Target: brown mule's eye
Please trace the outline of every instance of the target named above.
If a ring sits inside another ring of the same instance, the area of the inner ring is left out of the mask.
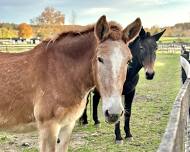
[[[126,63],[128,64],[132,63],[132,60],[130,60]]]
[[[103,58],[99,57],[98,56],[98,61],[102,63],[104,63],[104,62]]]

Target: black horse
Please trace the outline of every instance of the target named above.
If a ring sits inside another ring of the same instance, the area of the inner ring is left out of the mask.
[[[165,30],[152,36],[142,28],[140,33],[138,37],[129,46],[131,50],[131,52],[133,56],[132,60],[128,67],[127,73],[127,77],[123,87],[124,102],[125,114],[124,113],[125,120],[124,129],[126,134],[125,138],[129,138],[133,136],[132,135],[130,131],[130,125],[131,109],[132,103],[135,93],[135,88],[137,84],[139,79],[139,75],[138,73],[141,69],[143,66],[145,70],[146,79],[151,80],[153,79],[155,73],[154,72],[154,65],[156,57],[157,44],[156,41],[158,41],[165,31]],[[95,88],[94,92],[93,101],[93,119],[95,123],[95,125],[97,125],[101,122],[98,120],[97,109],[99,103],[100,95],[99,93]],[[115,127],[116,143],[121,143],[123,139],[121,136],[120,129],[120,122],[116,122]],[[84,112],[80,120],[80,121],[83,125],[88,124],[87,117],[86,108]]]

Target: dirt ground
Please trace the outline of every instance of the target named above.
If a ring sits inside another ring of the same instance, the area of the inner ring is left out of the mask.
[[[38,142],[38,132],[36,131],[32,131],[34,132],[24,133],[25,134],[17,133],[6,133],[4,132],[0,133],[0,152],[37,152],[38,150],[39,145]],[[71,139],[70,146],[73,150],[74,149],[77,147],[79,147],[85,144],[86,141],[84,139],[85,136],[87,136],[87,134],[78,132],[80,133],[75,133],[73,134]]]

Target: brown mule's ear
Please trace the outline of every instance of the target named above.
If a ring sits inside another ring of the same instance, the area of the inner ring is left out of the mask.
[[[104,15],[100,17],[96,24],[95,29],[95,34],[97,38],[101,41],[105,39],[104,38],[108,35],[109,31],[109,26],[107,21],[106,20],[106,16]]]
[[[139,34],[142,27],[141,20],[142,19],[138,18],[137,19],[126,27],[123,31],[123,39],[127,44],[133,41]]]

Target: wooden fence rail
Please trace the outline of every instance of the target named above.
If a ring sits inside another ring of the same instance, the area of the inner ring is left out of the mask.
[[[181,46],[182,45],[188,49],[190,50],[190,43],[158,43],[158,47],[160,52],[174,53],[179,52],[180,52]],[[10,51],[11,53],[12,49],[13,48],[17,49],[20,48],[22,50],[29,49],[33,48],[35,45],[31,44],[30,45],[26,44],[18,44],[20,45],[16,44],[0,44],[0,50],[3,51],[7,52]]]
[[[0,45],[0,51],[3,52],[21,52],[27,50],[29,50],[35,47],[37,45],[30,45],[32,44],[28,45],[16,45],[12,44],[10,45]]]
[[[181,152],[185,151],[185,145],[186,137],[188,137],[184,134],[186,134],[187,121],[189,108],[190,101],[189,103],[190,95],[190,79],[187,79],[182,87],[179,92],[174,103],[173,108],[171,112],[169,122],[167,126],[166,130],[163,137],[159,148],[157,152]]]
[[[186,49],[189,49],[190,51],[190,43],[158,43],[159,52],[160,51],[164,52],[162,51],[164,51],[168,53],[173,53],[180,52],[182,44]]]

